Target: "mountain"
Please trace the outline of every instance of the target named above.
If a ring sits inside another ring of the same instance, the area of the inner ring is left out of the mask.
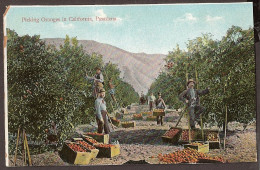
[[[79,45],[82,45],[85,52],[90,54],[94,52],[102,55],[105,63],[111,62],[112,63],[117,64],[121,72],[120,77],[125,81],[132,85],[136,91],[140,94],[142,90],[146,94],[150,86],[155,79],[159,74],[160,70],[162,70],[165,63],[164,59],[166,55],[160,54],[156,54],[136,53],[132,53],[111,45],[90,40],[79,40]],[[57,49],[64,43],[64,39],[58,38],[47,38],[43,40],[48,44],[55,45]]]

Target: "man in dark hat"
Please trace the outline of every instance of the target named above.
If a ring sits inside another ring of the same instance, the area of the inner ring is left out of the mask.
[[[189,112],[190,120],[190,126],[193,130],[195,127],[195,121],[197,121],[200,126],[200,119],[199,121],[200,115],[204,112],[205,108],[204,107],[200,105],[200,101],[199,96],[202,95],[209,93],[209,88],[208,88],[204,90],[200,90],[194,89],[195,83],[196,82],[192,79],[189,79],[188,83],[187,81],[187,86],[188,88],[182,92],[179,96],[179,99],[185,103],[187,104]]]
[[[161,94],[159,91],[158,96],[158,100],[157,98],[155,102],[156,108],[157,109],[165,109],[166,107],[166,105],[164,101],[161,96]],[[163,124],[163,116],[157,116],[157,124],[160,124],[160,122],[162,126]]]
[[[98,92],[102,87],[103,89],[104,82],[104,78],[100,67],[96,67],[96,75],[95,73],[94,77],[89,77],[86,73],[86,79],[94,81],[93,82],[93,95],[96,99],[98,96]]]

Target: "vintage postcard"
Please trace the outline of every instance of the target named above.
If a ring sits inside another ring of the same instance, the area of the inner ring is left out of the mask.
[[[5,113],[6,131],[6,166],[72,166],[143,164],[187,164],[257,162],[256,131],[256,96],[253,3],[209,3],[203,4],[100,5],[58,6],[8,6],[4,18],[4,45],[6,108]]]

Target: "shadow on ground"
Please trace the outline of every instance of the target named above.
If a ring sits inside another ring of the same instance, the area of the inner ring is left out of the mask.
[[[110,135],[113,140],[118,140],[120,144],[147,144],[156,145],[160,145],[164,144],[162,141],[161,137],[166,131],[167,130],[149,129],[136,129],[138,130],[132,129],[134,130],[129,130],[126,132],[125,130],[121,130],[111,133],[111,135]]]

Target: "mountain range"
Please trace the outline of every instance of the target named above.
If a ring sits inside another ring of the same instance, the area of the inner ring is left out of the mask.
[[[102,55],[104,63],[110,62],[117,65],[121,72],[120,77],[126,82],[132,85],[139,94],[140,95],[142,91],[145,95],[150,87],[150,86],[159,74],[159,73],[163,68],[165,64],[164,58],[167,57],[163,54],[156,54],[136,53],[132,53],[111,45],[91,40],[78,40],[79,45],[82,45],[85,52],[89,54],[96,53]],[[64,39],[60,38],[47,38],[43,40],[48,44],[54,44],[57,49],[64,43]]]

